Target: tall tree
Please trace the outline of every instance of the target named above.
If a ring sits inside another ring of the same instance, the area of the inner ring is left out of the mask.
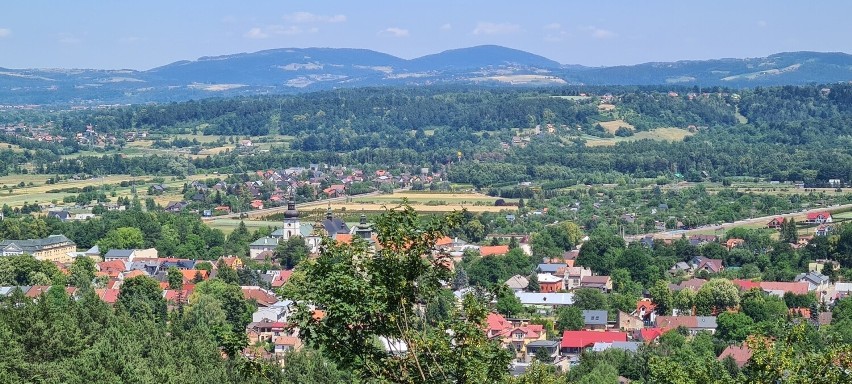
[[[585,321],[581,310],[574,306],[559,307],[556,312],[556,316],[555,329],[561,334],[566,330],[581,330],[585,325]]]
[[[175,290],[179,290],[183,289],[183,275],[179,269],[173,266],[167,270],[167,278],[169,286],[169,289]]]
[[[327,246],[316,260],[303,264],[304,277],[285,286],[285,296],[296,302],[296,310],[291,319],[300,326],[302,339],[309,345],[327,351],[331,359],[369,381],[438,383],[442,382],[484,383],[501,381],[505,377],[509,356],[506,350],[488,341],[481,329],[487,310],[473,295],[466,295],[458,312],[440,327],[418,325],[420,317],[414,315],[415,304],[436,294],[442,281],[449,281],[450,275],[444,256],[433,257],[431,251],[436,241],[460,223],[460,214],[421,220],[410,206],[406,206],[385,212],[374,222],[380,246],[373,250],[361,243],[349,244],[332,243]],[[373,342],[378,338],[393,344],[402,343],[407,346],[407,353],[397,355]],[[310,304],[324,310],[321,318]]]
[[[655,305],[655,310],[658,315],[670,315],[673,304],[673,296],[670,289],[669,289],[667,281],[663,280],[657,280],[649,289],[649,293],[652,300]]]
[[[136,319],[146,319],[158,321],[165,321],[166,317],[166,303],[163,297],[161,289],[158,282],[150,277],[142,276],[137,276],[125,280],[121,286],[116,304],[117,311],[125,313]]]

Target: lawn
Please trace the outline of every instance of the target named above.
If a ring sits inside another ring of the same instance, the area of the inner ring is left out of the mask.
[[[585,135],[583,137],[586,141],[586,146],[612,146],[619,142],[626,142],[647,139],[661,141],[683,141],[685,137],[693,135],[694,133],[678,128],[658,128],[653,130],[636,132],[633,136],[627,137],[602,138],[593,136]]]
[[[607,121],[598,123],[606,130],[610,133],[614,134],[618,129],[620,127],[624,127],[629,129],[635,132],[635,127],[623,120],[619,119],[620,120]]]
[[[258,229],[267,227],[274,228],[281,228],[284,223],[277,221],[246,220],[234,219],[221,219],[219,220],[215,220],[205,221],[206,224],[212,228],[222,230],[226,235],[229,234],[238,227],[240,222],[243,221],[250,232],[252,232]]]

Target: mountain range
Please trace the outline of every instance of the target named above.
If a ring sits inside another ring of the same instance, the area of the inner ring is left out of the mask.
[[[223,96],[296,93],[348,87],[377,86],[467,85],[504,86],[615,85],[660,85],[745,87],[852,81],[852,55],[840,53],[802,52],[780,53],[760,58],[697,60],[605,67],[590,67],[562,64],[539,55],[495,45],[485,45],[446,51],[409,60],[366,49],[332,48],[285,48],[181,61],[148,70],[24,69],[8,69],[0,67],[0,104],[98,104],[163,102]]]

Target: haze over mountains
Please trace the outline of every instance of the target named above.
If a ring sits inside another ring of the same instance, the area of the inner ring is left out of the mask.
[[[763,58],[700,60],[607,67],[588,67],[562,64],[538,55],[500,46],[487,45],[452,50],[408,60],[366,49],[330,48],[286,48],[181,61],[148,70],[14,69],[0,68],[0,104],[88,104],[162,102],[221,96],[294,93],[333,89],[342,87],[474,84],[497,86],[540,86],[573,84],[596,85],[683,85],[744,87],[852,81],[852,56],[844,53],[796,52],[774,54]]]

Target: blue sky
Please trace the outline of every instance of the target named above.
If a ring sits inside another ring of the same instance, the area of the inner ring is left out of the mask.
[[[371,49],[405,58],[412,58],[449,49],[485,44],[496,44],[533,52],[566,64],[601,65],[635,64],[644,62],[729,57],[756,57],[784,51],[812,50],[852,52],[852,24],[846,20],[852,9],[851,1],[710,1],[697,4],[690,1],[492,1],[472,0],[392,1],[171,1],[149,0],[129,2],[107,1],[55,1],[27,0],[0,4],[0,67],[15,68],[39,67],[147,69],[179,60],[283,47],[346,47]]]

